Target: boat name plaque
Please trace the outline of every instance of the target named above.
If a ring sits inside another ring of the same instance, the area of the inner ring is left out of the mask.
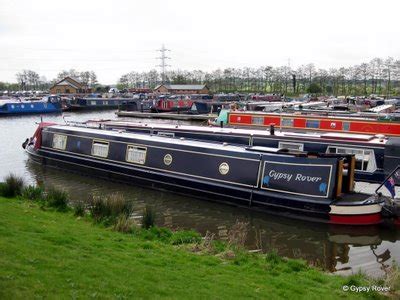
[[[330,197],[329,196],[331,175],[332,171],[332,165],[310,164],[305,164],[293,163],[265,161],[262,181],[261,185],[262,189],[293,194],[326,198]]]

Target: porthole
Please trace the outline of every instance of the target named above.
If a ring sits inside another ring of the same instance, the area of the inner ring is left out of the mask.
[[[219,166],[219,170],[220,174],[225,175],[229,172],[229,165],[225,162],[221,163]]]
[[[166,154],[164,157],[163,162],[164,160],[164,164],[168,166],[171,165],[171,164],[173,160],[172,156],[170,154]]]

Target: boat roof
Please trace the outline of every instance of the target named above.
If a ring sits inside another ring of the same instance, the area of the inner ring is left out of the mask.
[[[250,152],[245,148],[249,148],[246,146],[237,146],[226,143],[206,141],[199,141],[191,139],[179,138],[180,139],[161,136],[127,132],[119,131],[111,131],[107,130],[73,126],[67,125],[54,125],[46,128],[50,129],[63,130],[70,130],[76,132],[85,133],[89,133],[99,135],[118,137],[127,138],[134,138],[139,136],[141,140],[152,142],[156,141],[162,143],[179,145],[199,147],[211,149],[216,150],[228,151],[232,151],[238,153],[247,153],[245,154],[253,153],[253,154],[258,152],[254,151]],[[278,148],[276,148],[276,151],[270,150],[269,153],[278,153],[281,155]],[[286,155],[293,156],[293,154],[287,153],[283,153]]]
[[[178,129],[183,131],[206,132],[210,133],[237,134],[263,136],[271,136],[269,129],[250,129],[226,127],[222,128],[220,127],[204,126],[182,125],[175,125],[163,123],[137,123],[129,121],[106,121],[101,123],[106,125],[116,126],[152,128],[156,128],[160,130],[169,130]],[[388,139],[386,137],[364,134],[359,134],[336,132],[328,132],[324,133],[310,132],[303,133],[299,132],[283,131],[276,129],[274,135],[280,137],[295,137],[319,140],[321,139],[334,140],[357,141],[370,144],[385,145]]]
[[[371,116],[370,117],[356,113],[350,113],[346,116],[334,115],[323,115],[312,113],[303,114],[301,110],[291,113],[285,112],[273,112],[251,111],[228,111],[229,114],[246,114],[257,115],[272,116],[298,118],[306,118],[329,119],[353,120],[355,119],[358,120],[377,121],[376,117],[379,116],[375,113],[370,112]],[[306,112],[308,111],[303,111]]]

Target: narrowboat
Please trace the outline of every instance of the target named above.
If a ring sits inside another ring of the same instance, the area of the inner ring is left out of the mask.
[[[230,102],[225,102],[205,101],[193,101],[192,105],[189,111],[188,110],[188,114],[210,114],[219,112],[221,109],[225,108],[225,109],[229,108],[233,104]]]
[[[62,113],[62,106],[60,97],[55,95],[51,95],[49,96],[44,96],[41,100],[37,100],[27,101],[16,99],[0,100],[0,116],[15,115],[34,114],[57,113]]]
[[[251,100],[258,101],[276,102],[278,102],[282,101],[282,95],[278,94],[256,94],[251,96]]]
[[[213,200],[248,208],[259,209],[299,218],[336,224],[366,225],[379,224],[386,218],[395,223],[398,219],[396,202],[378,192],[373,195],[353,192],[354,181],[355,159],[354,155],[337,154],[319,154],[258,146],[236,146],[225,143],[218,143],[180,139],[66,125],[40,124],[33,137],[24,143],[26,151],[33,160],[43,164],[69,170],[93,174],[109,180],[118,180],[187,195],[198,198]]]
[[[193,103],[193,99],[192,101],[189,97],[183,95],[171,96],[164,95],[160,95],[154,102],[155,102],[151,107],[151,112],[170,112],[179,111],[177,112],[189,111]]]
[[[314,133],[310,132],[304,133],[286,131],[232,128],[222,128],[188,125],[178,125],[154,123],[138,123],[123,121],[108,121],[102,123],[102,128],[110,130],[123,130],[127,132],[132,132],[171,137],[220,142],[227,142],[233,144],[239,144],[251,146],[259,146],[290,149],[298,151],[304,151],[320,153],[354,154],[356,159],[355,172],[355,180],[364,182],[379,183],[383,181],[386,175],[390,173],[398,165],[400,165],[400,138],[380,136],[330,132]]]
[[[381,118],[359,117],[356,115],[350,115],[345,117],[339,116],[326,116],[318,114],[307,115],[292,113],[275,113],[261,112],[239,111],[221,111],[218,117],[212,124],[217,125],[221,123],[232,126],[255,127],[267,127],[273,124],[280,128],[284,129],[305,131],[315,131],[336,132],[364,134],[380,134],[394,136],[400,136],[400,122],[396,121],[391,121],[391,119]]]
[[[136,98],[95,98],[97,97],[89,98],[85,98],[75,97],[66,102],[67,108],[66,110],[74,110],[72,111],[81,110],[91,110],[112,109],[116,109],[120,106],[123,106],[129,103],[132,105],[132,103],[138,103],[141,101]],[[140,103],[136,106],[140,107]]]
[[[135,99],[123,101],[118,107],[118,111],[132,111],[149,112],[151,111],[152,103],[153,102],[149,99],[139,98],[141,99]]]

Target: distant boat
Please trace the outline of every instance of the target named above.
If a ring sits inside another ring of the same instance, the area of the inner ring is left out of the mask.
[[[233,126],[250,127],[256,128],[269,127],[272,123],[278,128],[293,130],[312,131],[339,132],[346,133],[369,134],[380,134],[394,136],[400,136],[400,124],[398,116],[389,114],[380,115],[371,113],[368,117],[361,117],[356,114],[350,114],[346,116],[327,116],[322,113],[304,114],[300,113],[277,113],[246,111],[233,111],[223,110],[213,124],[219,126],[221,123]]]
[[[14,99],[0,100],[0,116],[13,115],[35,114],[54,113],[61,113],[62,109],[61,98],[55,95],[48,96],[44,96],[41,100],[28,100]]]
[[[151,107],[151,111],[154,112],[172,112],[176,111],[181,112],[190,110],[193,103],[193,99],[192,101],[188,96],[176,95],[170,96],[164,95],[160,95],[154,102],[154,103]]]
[[[112,109],[116,109],[122,106],[126,106],[128,103],[132,106],[134,102],[138,108],[140,108],[140,104],[142,100],[139,97],[135,98],[121,98],[123,97],[115,98],[111,98],[89,97],[82,98],[77,96],[76,98],[70,99],[66,101],[66,110],[91,110]]]

